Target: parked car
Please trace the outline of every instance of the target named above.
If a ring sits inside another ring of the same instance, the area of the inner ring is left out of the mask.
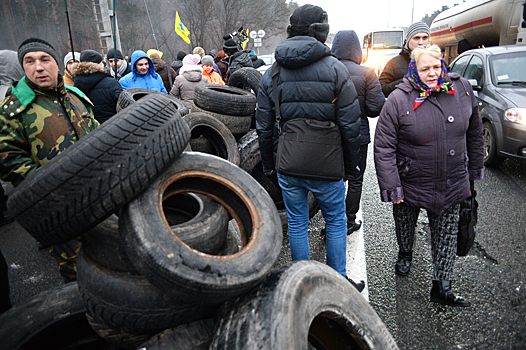
[[[526,159],[526,45],[514,45],[512,46],[501,46],[475,49],[464,52],[451,63],[449,71],[458,73],[470,81],[479,103],[480,115],[483,121],[484,149],[484,165],[490,167],[500,165],[505,158],[511,158]]]
[[[261,55],[257,57],[260,58],[265,61],[265,65],[262,66],[256,69],[263,74],[264,74],[268,68],[270,68],[274,62],[275,61],[274,54],[270,54],[266,55]]]

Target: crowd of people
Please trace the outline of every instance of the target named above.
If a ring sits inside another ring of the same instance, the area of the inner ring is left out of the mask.
[[[275,53],[278,71],[268,70],[261,79],[255,117],[264,174],[280,184],[287,212],[289,241],[293,260],[309,259],[308,223],[308,191],[314,194],[326,223],[322,233],[326,241],[327,263],[346,278],[347,236],[360,229],[363,223],[357,219],[368,150],[371,141],[368,118],[379,117],[374,140],[374,158],[382,202],[392,202],[396,236],[399,249],[394,270],[397,275],[406,276],[411,270],[415,226],[420,209],[427,209],[432,237],[433,277],[431,301],[453,306],[468,306],[469,302],[452,292],[451,285],[456,250],[460,203],[470,196],[470,182],[483,178],[483,150],[482,127],[477,104],[470,84],[457,74],[448,72],[439,48],[429,43],[429,27],[423,22],[414,23],[407,31],[403,51],[389,62],[378,79],[372,69],[361,65],[362,53],[358,37],[353,30],[339,31],[334,38],[331,50],[325,43],[329,30],[327,13],[318,6],[302,5],[293,12],[287,30],[288,38],[277,46]],[[0,104],[0,177],[16,186],[65,149],[114,115],[117,101],[123,89],[144,88],[171,94],[183,101],[191,111],[193,104],[193,92],[197,84],[207,83],[224,85],[237,69],[264,64],[252,53],[243,49],[232,39],[225,40],[222,50],[206,52],[198,46],[190,54],[179,50],[176,60],[169,65],[162,59],[163,53],[157,50],[134,50],[129,63],[120,50],[108,49],[105,60],[99,52],[89,50],[67,54],[63,60],[65,71],[60,75],[58,55],[52,45],[42,39],[32,38],[22,42],[17,52],[0,50],[1,84],[6,96]],[[275,169],[281,129],[286,123],[300,118],[326,121],[337,125],[341,134],[344,174],[340,180],[333,181],[288,175]],[[75,260],[81,242],[74,240],[51,248],[65,283],[76,280]],[[10,307],[6,263],[0,251],[0,313]],[[365,282],[349,280],[361,293]],[[2,190],[2,205],[5,210],[5,196]],[[348,181],[347,195],[343,181]]]

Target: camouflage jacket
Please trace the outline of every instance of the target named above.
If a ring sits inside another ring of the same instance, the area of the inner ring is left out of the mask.
[[[44,165],[80,138],[96,128],[99,124],[95,119],[91,109],[91,102],[80,90],[69,86],[65,87],[60,76],[58,89],[42,89],[28,81],[25,77],[11,85],[11,95],[7,96],[0,104],[0,177],[16,186],[35,171],[39,167]]]

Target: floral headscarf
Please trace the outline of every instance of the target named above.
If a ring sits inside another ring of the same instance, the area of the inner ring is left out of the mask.
[[[419,76],[414,58],[410,62],[407,78],[412,83],[415,88],[420,90],[419,96],[415,100],[413,111],[417,109],[433,91],[441,92],[445,92],[448,94],[455,94],[456,91],[453,85],[447,76],[447,69],[443,57],[441,60],[442,70],[436,87],[430,88],[425,84],[421,80]]]

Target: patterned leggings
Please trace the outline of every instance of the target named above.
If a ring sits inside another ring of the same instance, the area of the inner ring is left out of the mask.
[[[459,217],[459,203],[438,215],[428,211],[427,213],[430,225],[433,266],[433,280],[446,280],[450,281],[452,278],[457,247],[457,240]],[[421,209],[406,204],[403,202],[399,204],[393,204],[393,212],[396,234],[399,248],[401,252],[412,252],[413,248],[416,223]]]

